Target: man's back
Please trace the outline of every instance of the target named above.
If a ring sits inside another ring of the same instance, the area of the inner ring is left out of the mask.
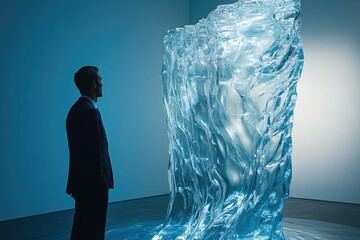
[[[102,124],[100,115],[98,111],[89,100],[81,96],[78,101],[71,108],[67,117],[66,125],[70,155],[70,165],[68,182],[67,187],[67,193],[70,194],[78,193],[80,191],[85,191],[96,181],[104,181],[109,188],[113,188],[111,168],[105,131]]]

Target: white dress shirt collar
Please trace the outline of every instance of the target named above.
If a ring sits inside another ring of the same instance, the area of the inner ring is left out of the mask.
[[[85,98],[89,100],[90,100],[90,101],[96,109],[98,108],[95,101],[91,98],[85,95],[81,95],[81,97]]]

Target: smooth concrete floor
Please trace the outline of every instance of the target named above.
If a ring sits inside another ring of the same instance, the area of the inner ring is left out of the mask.
[[[64,240],[69,239],[74,211],[75,210],[68,210],[58,212],[34,216],[18,219],[0,222],[0,240],[18,240],[39,239]],[[360,229],[360,204],[352,204],[312,200],[292,198],[289,198],[285,204],[284,213],[284,217],[314,220],[340,224]],[[124,224],[135,224],[139,222],[159,220],[163,220],[165,217],[169,200],[169,195],[158,196],[140,199],[118,202],[109,204],[107,219],[107,230],[114,229]]]

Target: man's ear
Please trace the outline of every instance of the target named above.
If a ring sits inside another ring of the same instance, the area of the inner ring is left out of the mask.
[[[92,83],[93,87],[96,88],[97,88],[97,85],[95,80],[93,80]]]

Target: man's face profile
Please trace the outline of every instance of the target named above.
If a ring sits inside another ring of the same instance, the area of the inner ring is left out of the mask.
[[[95,92],[97,97],[101,97],[103,96],[102,91],[102,86],[103,86],[102,82],[102,78],[98,73],[98,77],[94,82]]]

